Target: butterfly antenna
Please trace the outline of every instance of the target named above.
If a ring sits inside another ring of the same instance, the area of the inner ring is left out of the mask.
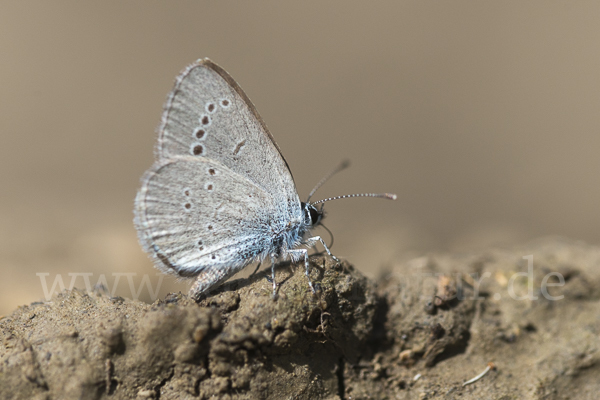
[[[350,164],[349,160],[343,160],[338,166],[329,172],[326,176],[322,178],[312,190],[309,195],[306,201],[306,203],[308,203],[310,199],[319,188],[330,178],[337,173],[347,168]]]
[[[317,201],[310,204],[314,205],[334,200],[346,198],[363,197],[371,197],[387,199],[392,200],[396,200],[397,198],[396,194],[386,193],[362,193],[360,194],[354,194],[338,196],[325,199]]]

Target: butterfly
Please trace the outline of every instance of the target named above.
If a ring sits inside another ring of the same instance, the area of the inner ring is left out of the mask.
[[[328,255],[337,261],[321,236],[310,236],[310,230],[322,223],[324,202],[345,197],[376,197],[396,199],[396,195],[371,193],[340,196],[310,203],[310,197],[327,178],[320,181],[306,201],[300,201],[290,169],[279,148],[253,104],[235,80],[223,69],[208,59],[201,59],[184,69],[177,78],[164,108],[156,149],[155,163],[141,178],[142,183],[135,199],[134,222],[142,248],[150,255],[157,269],[183,277],[196,279],[190,290],[190,296],[196,299],[250,264],[270,259],[273,292],[276,296],[275,265],[280,260],[303,261],[310,288],[314,294],[315,288],[310,278],[308,248],[320,242]]]

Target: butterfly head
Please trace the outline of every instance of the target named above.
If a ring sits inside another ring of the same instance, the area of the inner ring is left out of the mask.
[[[301,205],[303,211],[304,219],[305,224],[310,228],[314,227],[319,224],[324,216],[323,206],[320,210],[312,204],[308,202],[302,202]]]

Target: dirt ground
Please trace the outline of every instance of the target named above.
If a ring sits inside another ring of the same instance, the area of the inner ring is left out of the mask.
[[[231,282],[197,304],[181,294],[171,294],[151,305],[108,295],[101,286],[93,292],[65,291],[48,301],[21,307],[0,320],[0,398],[8,399],[440,399],[596,399],[600,389],[600,248],[560,238],[545,238],[516,248],[487,250],[478,254],[432,254],[397,264],[375,282],[364,277],[345,261],[339,265],[324,257],[312,257],[312,278],[321,290],[316,296],[310,292],[302,269],[285,266],[278,269],[279,293],[273,300],[270,285],[264,273]],[[479,381],[464,384],[486,370]]]

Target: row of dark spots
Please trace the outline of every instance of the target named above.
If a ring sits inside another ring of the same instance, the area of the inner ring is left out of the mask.
[[[197,242],[198,246],[198,250],[200,251],[204,250],[203,242],[204,241],[200,240]],[[211,257],[212,260],[216,259],[216,256],[213,254]]]
[[[206,108],[207,112],[212,113],[216,110],[216,105],[213,103],[208,103],[206,106]],[[230,101],[226,99],[222,99],[221,102],[221,106],[224,108],[228,108],[230,104]]]
[[[210,125],[211,121],[210,117],[207,115],[203,115],[200,121],[202,125],[206,126]],[[210,103],[206,106],[206,110],[210,113],[212,113],[216,110],[216,106],[214,103]],[[205,134],[205,130],[201,128],[196,131],[195,136],[199,139],[203,138]],[[221,103],[223,107],[228,107],[230,103],[227,99],[223,99]]]
[[[211,125],[211,118],[207,115],[203,115],[200,120],[200,121],[203,126],[202,128],[197,128],[193,135],[198,139],[203,139],[207,131],[203,128]],[[204,151],[204,147],[199,144],[195,144],[192,149],[192,153],[197,156],[203,155]],[[213,103],[208,103],[206,107],[206,111],[211,113],[215,112],[217,106]],[[228,108],[230,105],[230,101],[226,99],[221,99],[221,106],[224,108]]]
[[[187,210],[191,209],[191,203],[188,202],[184,204],[185,209],[187,209]],[[184,195],[187,197],[191,196],[190,195],[190,193],[189,189],[185,189],[184,191]]]
[[[206,186],[206,190],[211,193],[214,189],[214,185],[211,183]],[[192,206],[190,202],[186,202],[184,205],[184,206],[186,210],[190,210]],[[185,193],[186,196],[189,196],[189,191],[186,190]]]
[[[198,144],[196,144],[193,148],[193,154],[197,156],[203,154],[204,149],[202,145]],[[197,139],[201,139],[205,136],[206,132],[204,128],[198,128],[195,132],[195,136]],[[206,126],[210,124],[210,120],[209,116],[206,115],[202,117],[201,122],[204,126]]]
[[[213,230],[213,226],[212,225],[208,225],[207,229],[211,231]],[[213,260],[217,258],[216,257],[214,254],[211,256],[211,260],[212,258]]]
[[[197,139],[203,139],[207,131],[203,128],[210,125],[211,121],[209,115],[203,115],[200,120],[201,123],[204,127],[196,129],[194,135]],[[201,156],[204,152],[204,147],[200,144],[195,144],[192,149],[192,153],[196,156]],[[207,111],[214,111],[215,107],[214,103],[209,103],[207,107]]]
[[[204,251],[204,244],[202,240],[198,240],[197,244],[198,246],[198,250],[202,251],[203,249]],[[212,225],[208,225],[207,228],[210,231],[214,230]],[[216,259],[216,255],[212,254],[214,255],[211,255],[211,259],[214,260]]]

